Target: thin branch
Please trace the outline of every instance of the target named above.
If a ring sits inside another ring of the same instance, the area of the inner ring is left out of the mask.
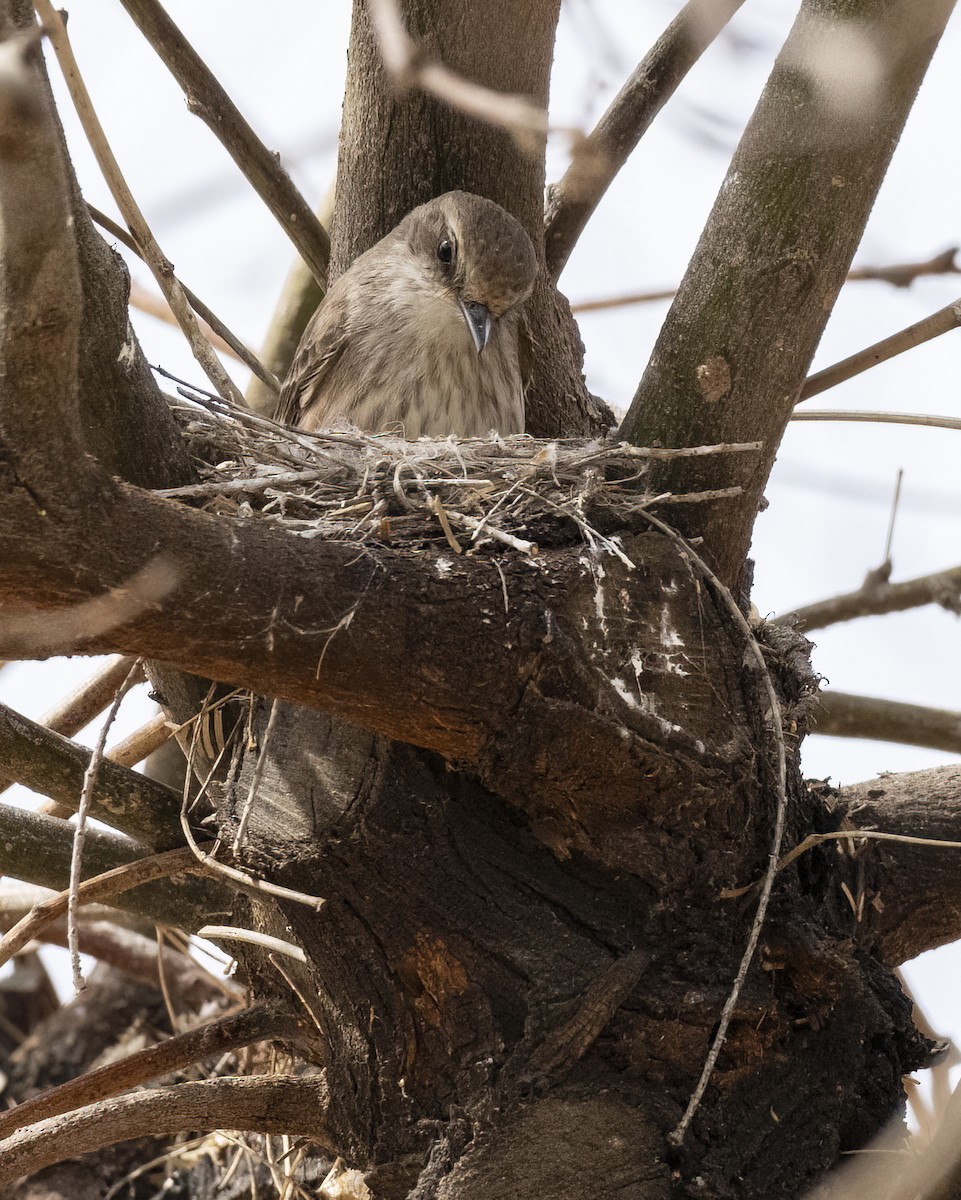
[[[0,1149],[0,1185],[9,1185],[22,1176],[32,1174],[54,1163],[137,1137],[157,1137],[184,1132],[232,1129],[310,1137],[326,1149],[335,1150],[328,1121],[329,1097],[324,1076],[303,1077],[274,1075],[214,1079],[146,1090],[127,1096],[103,1100],[62,1116],[51,1118],[12,1135]]]
[[[957,615],[961,615],[961,565],[953,568],[897,583],[875,581],[854,591],[835,596],[791,611],[774,618],[776,622],[790,625],[804,633],[860,617],[904,611],[932,603],[938,604]]]
[[[179,327],[175,316],[166,301],[154,292],[139,284],[135,280],[131,280],[129,295],[129,307],[139,312],[152,317],[169,326]],[[210,342],[214,349],[235,359],[239,362],[243,361],[234,348],[212,329],[207,322],[201,320],[199,324],[204,335]]]
[[[73,829],[68,823],[23,809],[0,804],[0,842],[3,846],[3,870],[6,875],[61,892],[68,883]],[[235,892],[214,879],[197,877],[191,868],[181,866],[177,875],[136,886],[132,892],[109,885],[111,900],[118,907],[154,922],[191,931],[212,920],[227,919],[232,907]],[[146,848],[130,839],[99,830],[90,830],[84,855],[91,872],[103,873],[144,861]]]
[[[305,328],[324,296],[323,289],[317,284],[303,260],[296,257],[289,271],[277,300],[262,343],[259,356],[267,369],[280,380],[286,376]],[[247,402],[255,412],[271,417],[276,410],[277,392],[263,386],[259,378],[251,381],[246,394]],[[335,183],[331,181],[317,209],[318,220],[326,227],[332,220],[335,196]]]
[[[798,398],[800,402],[819,394],[883,362],[957,328],[961,323],[961,297],[929,316],[833,365],[810,376],[805,380]]]
[[[236,402],[243,403],[241,394],[226,372],[199,328],[170,262],[161,251],[124,178],[107,140],[79,71],[62,18],[49,0],[35,0],[35,5],[59,61],[63,75],[83,128],[109,188],[160,288],[172,309],[197,361],[219,394]]]
[[[925,260],[882,266],[853,267],[847,274],[846,282],[867,281],[882,281],[899,288],[908,288],[917,278],[925,276],[961,273],[961,269],[956,262],[959,247],[952,247]],[[629,306],[673,299],[677,288],[632,293],[621,296],[608,297],[571,304],[571,313],[578,314],[588,312],[609,310]]]
[[[175,850],[129,862],[97,875],[78,884],[75,889],[76,905],[112,900],[133,888],[183,872],[208,875],[209,871],[198,863],[196,856],[189,848],[183,847]],[[56,920],[69,911],[72,887],[39,903],[0,939],[0,966],[5,963],[22,949],[32,938],[37,937],[47,924]]]
[[[281,226],[312,273],[320,288],[326,291],[330,244],[328,234],[282,167],[277,154],[269,150],[257,136],[194,48],[156,0],[121,0],[128,13],[184,91],[189,111],[202,119],[217,137]]]
[[[16,1131],[37,1123],[110,1098],[162,1076],[251,1044],[280,1037],[291,1038],[299,1028],[293,1017],[261,1004],[225,1016],[186,1033],[181,1034],[52,1088],[0,1114],[0,1138],[7,1138]]]
[[[46,728],[67,738],[71,738],[103,711],[127,676],[134,660],[126,656],[113,656],[102,668],[45,714],[40,723]],[[0,779],[0,794],[15,781]]]
[[[5,776],[75,811],[90,753],[89,749],[73,742],[22,716],[6,706],[0,705],[0,766]],[[102,764],[92,798],[91,812],[95,817],[152,846],[166,848],[179,842],[179,794],[155,781],[107,760]]]
[[[961,712],[927,707],[873,697],[851,694],[830,689],[819,693],[819,703],[812,716],[812,732],[837,737],[862,738],[925,747],[961,755]]]
[[[557,280],[587,222],[611,183],[650,125],[705,50],[741,6],[744,0],[690,0],[633,72],[589,136],[575,149],[570,166],[561,181],[551,189],[545,235],[546,261],[551,280]]]
[[[181,282],[181,286],[189,304],[215,335],[251,370],[252,374],[273,392],[279,391],[280,382],[213,312],[194,292]],[[125,229],[88,202],[87,208],[92,219],[144,262],[146,258],[136,242]],[[175,320],[169,305],[165,311]]]
[[[77,925],[76,916],[84,846],[87,830],[87,823],[92,797],[110,728],[118,713],[124,698],[139,681],[141,662],[138,658],[131,666],[126,678],[117,690],[112,704],[101,727],[86,768],[79,802],[71,856],[67,914],[68,926],[68,938],[74,987],[78,993],[84,987],[77,937]]]
[[[816,421],[863,422],[872,423],[909,425],[957,430],[961,430],[961,418],[957,418],[925,414],[859,410],[805,410],[793,412],[789,420],[793,422]]]
[[[677,1125],[667,1136],[673,1145],[681,1144],[707,1088],[725,1041],[730,1022],[757,948],[776,876],[788,811],[786,747],[778,696],[762,651],[752,629],[729,589],[683,537],[668,525],[648,512],[642,511],[644,518],[673,542],[685,560],[689,561],[709,584],[745,639],[746,659],[750,660],[757,672],[768,703],[765,719],[770,719],[776,760],[776,809],[766,871],[749,937],[730,991],[719,1018],[716,1031],[699,1079],[685,1111]]]
[[[549,128],[547,112],[522,96],[503,93],[465,79],[437,61],[429,58],[408,34],[394,0],[369,0],[370,15],[384,64],[399,91],[418,88],[456,109],[486,123],[503,128],[512,134],[521,146],[534,153],[541,150]]]

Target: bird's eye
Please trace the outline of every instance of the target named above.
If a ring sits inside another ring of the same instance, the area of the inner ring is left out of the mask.
[[[443,239],[439,244],[437,248],[437,257],[442,263],[447,264],[452,262],[454,255],[454,247],[452,242],[448,239]]]

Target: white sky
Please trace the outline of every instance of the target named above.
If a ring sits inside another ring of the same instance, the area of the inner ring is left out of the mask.
[[[69,30],[88,87],[129,183],[178,275],[241,337],[257,347],[292,257],[283,235],[203,123],[187,113],[181,94],[116,0],[86,0],[71,7]],[[856,587],[881,558],[897,469],[906,472],[893,546],[895,580],[951,566],[961,561],[961,433],[890,426],[811,423],[790,427],[767,492],[770,506],[757,525],[755,604],[772,613]],[[560,285],[573,301],[673,285],[680,277],[796,7],[781,0],[751,0],[691,74],[609,192],[571,260]],[[349,2],[293,0],[272,7],[268,21],[261,3],[168,0],[167,7],[266,143],[277,151],[311,203],[317,203],[333,176],[349,23]],[[857,261],[874,265],[924,258],[960,240],[961,156],[954,153],[961,26],[955,18],[930,71],[869,223]],[[961,646],[957,619],[938,608],[842,625],[816,634],[815,666],[836,688],[958,710]],[[567,0],[559,34],[552,99],[554,123],[588,128],[676,10],[667,0],[628,5],[621,0]],[[884,408],[958,415],[958,334],[949,334],[816,399],[816,407]],[[877,283],[849,284],[829,324],[813,369],[822,367],[927,315],[961,295],[958,277],[921,279],[908,291]],[[620,408],[629,402],[667,307],[657,304],[583,316],[590,386]],[[874,742],[812,737],[805,746],[805,772],[842,783],[958,759],[943,753]],[[0,699],[36,717],[92,670],[90,662],[57,660],[41,666],[12,666],[0,673]],[[960,957],[952,946],[908,968],[938,1028],[961,1038],[961,1003],[955,999]],[[134,320],[148,358],[185,377],[205,383],[178,333],[135,313]],[[116,216],[52,64],[51,71],[78,173],[88,200]],[[127,700],[116,736],[142,722],[150,707],[143,696]],[[557,136],[549,149],[549,180],[566,166],[566,142]],[[132,261],[133,278],[155,291],[146,269]],[[246,374],[228,362],[242,386]]]

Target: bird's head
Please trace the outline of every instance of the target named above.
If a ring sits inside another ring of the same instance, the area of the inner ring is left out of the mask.
[[[396,231],[406,238],[416,259],[438,289],[446,292],[459,307],[477,352],[481,352],[490,340],[496,321],[522,304],[531,293],[537,269],[537,260],[531,240],[519,222],[496,203],[471,193],[453,190],[413,210]]]

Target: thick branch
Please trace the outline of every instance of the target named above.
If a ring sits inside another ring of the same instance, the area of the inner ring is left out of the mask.
[[[0,1146],[0,1184],[7,1186],[23,1175],[32,1174],[51,1164],[130,1139],[221,1129],[246,1130],[311,1138],[326,1147],[333,1148],[328,1119],[329,1098],[323,1077],[301,1078],[279,1075],[216,1079],[151,1090],[97,1103],[64,1116],[52,1118],[13,1135]]]
[[[841,737],[864,738],[919,746],[961,754],[961,713],[878,698],[827,690],[819,694],[819,703],[812,716],[812,732]]]
[[[953,0],[936,0],[919,7],[914,0],[806,0],[736,153],[708,223],[620,433],[637,444],[681,445],[762,438],[766,448],[740,501],[723,509],[711,505],[675,518],[683,533],[701,536],[724,581],[739,584],[761,496],[804,376],[852,259],[877,192],[927,66],[953,7]],[[855,59],[844,66],[844,76],[822,76],[824,50],[853,29],[879,70],[870,78]],[[671,470],[671,488],[688,490],[724,486],[731,481],[725,463],[702,470],[693,466]]]
[[[2,873],[61,892],[68,886],[73,828],[65,821],[0,804],[0,840]],[[116,896],[117,907],[145,916],[158,923],[192,930],[219,916],[226,917],[232,909],[232,894],[217,881],[189,876],[178,876],[139,886]],[[144,848],[129,839],[91,829],[87,834],[84,851],[84,876],[89,877],[144,858]]]
[[[79,803],[84,773],[91,757],[89,750],[0,704],[0,768],[5,780],[12,779],[76,812]],[[164,849],[183,843],[179,822],[181,798],[172,790],[126,767],[119,766],[108,759],[101,762],[94,791],[91,815],[152,847]]]
[[[545,238],[546,263],[551,279],[557,281],[581,233],[606,191],[659,112],[700,57],[745,0],[690,0],[633,72],[589,136],[575,150],[570,166],[561,181],[549,191]]]
[[[122,0],[129,14],[186,93],[188,109],[203,120],[218,138],[284,230],[311,271],[321,290],[326,288],[330,244],[327,232],[293,184],[276,155],[262,143],[192,46],[156,0]]]
[[[789,624],[803,633],[860,617],[903,611],[935,602],[954,614],[961,614],[961,566],[949,569],[898,583],[873,582],[854,591],[835,596],[785,613],[774,619],[780,623]]]
[[[864,905],[864,918],[857,931],[861,941],[878,946],[886,962],[894,966],[930,949],[961,937],[961,769],[956,764],[903,775],[890,775],[843,789],[842,796],[851,826],[932,839],[959,841],[958,849],[874,841],[857,852],[876,865],[870,878],[876,881],[876,900]]]

